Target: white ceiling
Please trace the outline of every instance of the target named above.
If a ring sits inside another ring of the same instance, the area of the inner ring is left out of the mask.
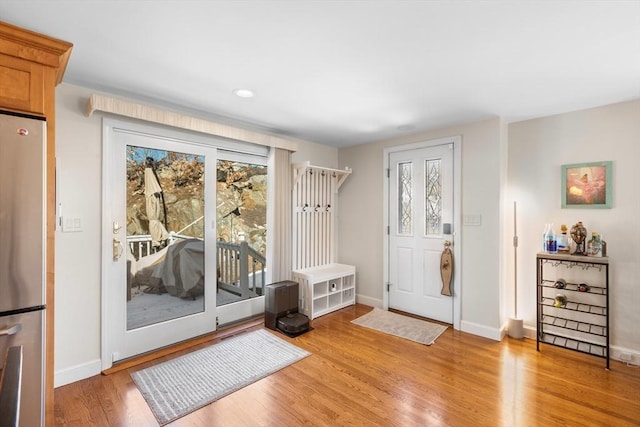
[[[369,142],[456,123],[474,121],[498,115],[509,122],[640,98],[640,1],[306,1],[75,0],[0,0],[0,20],[74,43],[74,47],[64,81],[141,100],[225,122],[340,147]],[[254,90],[254,99],[240,99],[231,92],[239,87]]]

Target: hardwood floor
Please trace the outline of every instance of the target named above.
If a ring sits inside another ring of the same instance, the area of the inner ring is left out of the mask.
[[[449,329],[430,347],[353,325],[350,321],[370,310],[368,306],[356,305],[314,320],[314,330],[293,339],[278,335],[311,352],[311,356],[244,388],[174,422],[172,426],[461,426],[640,426],[640,370],[612,360],[610,371],[606,371],[603,359],[545,345],[537,353],[535,341],[504,339],[501,343]],[[155,426],[157,422],[130,377],[131,372],[178,355],[182,352],[107,375],[101,375],[55,389],[56,426]],[[254,323],[249,328],[261,328]]]

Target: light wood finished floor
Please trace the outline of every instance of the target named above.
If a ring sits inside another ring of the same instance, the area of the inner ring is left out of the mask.
[[[280,336],[313,353],[311,356],[174,422],[175,426],[481,426],[640,426],[640,370],[612,360],[610,372],[603,369],[606,362],[602,359],[546,345],[537,353],[535,341],[506,339],[498,342],[449,329],[431,346],[425,346],[354,325],[349,322],[370,310],[368,306],[356,305],[314,320],[314,330],[293,339]],[[155,426],[157,422],[130,377],[131,372],[177,355],[175,354],[109,375],[101,375],[55,389],[56,426]]]

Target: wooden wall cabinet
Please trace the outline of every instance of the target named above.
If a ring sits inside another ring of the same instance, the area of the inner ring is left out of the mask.
[[[39,64],[35,64],[25,60],[5,55],[0,55],[0,104],[5,108],[44,115],[44,90],[43,67]]]
[[[0,21],[0,109],[44,117],[47,124],[47,191],[46,264],[46,349],[45,372],[45,422],[48,427],[54,425],[54,408],[53,404],[54,384],[53,380],[54,370],[54,278],[55,200],[55,87],[61,82],[73,47],[71,43],[56,39]]]

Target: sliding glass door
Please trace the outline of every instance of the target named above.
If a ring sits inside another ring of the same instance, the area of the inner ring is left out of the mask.
[[[216,141],[198,136],[112,121],[105,128],[104,210],[103,229],[103,370],[118,361],[214,331],[218,325],[230,324],[262,313],[264,309],[263,287],[266,282],[266,219],[267,181],[266,150],[235,143],[244,150],[240,152],[214,146]]]

